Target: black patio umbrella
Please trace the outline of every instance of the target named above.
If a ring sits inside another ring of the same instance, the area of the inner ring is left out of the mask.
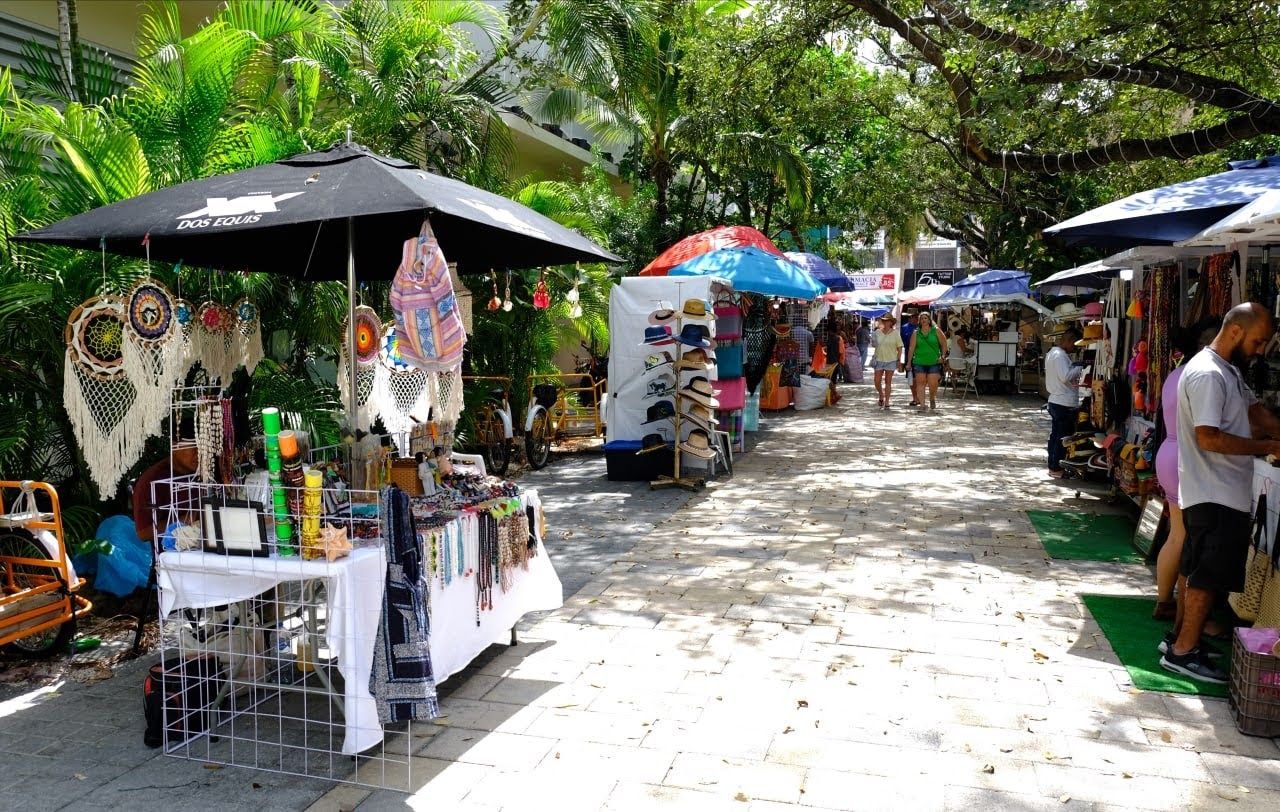
[[[348,281],[348,341],[352,358],[355,345],[354,290],[357,269],[364,280],[391,279],[400,262],[403,243],[418,234],[424,218],[429,220],[447,260],[457,262],[459,273],[479,273],[494,268],[524,268],[573,262],[619,262],[624,261],[588,239],[517,202],[426,171],[404,161],[377,155],[358,143],[341,143],[328,149],[230,173],[179,184],[104,206],[16,236],[15,240],[53,244],[224,270],[276,273],[307,281]],[[354,364],[350,391],[355,398]],[[355,415],[354,399],[347,412]]]
[[[363,280],[390,279],[398,266],[403,242],[417,234],[424,217],[429,219],[447,260],[457,262],[459,273],[480,273],[493,268],[523,268],[574,262],[622,262],[621,258],[520,203],[426,171],[404,161],[377,155],[359,144],[347,143],[232,173],[179,184],[102,207],[17,236],[15,240],[48,243],[138,257],[149,255],[151,259],[226,270],[277,273],[308,281],[348,279],[352,264]]]

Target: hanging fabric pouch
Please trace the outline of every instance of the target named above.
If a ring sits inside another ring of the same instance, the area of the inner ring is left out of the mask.
[[[395,318],[400,357],[406,363],[432,372],[446,372],[457,368],[461,362],[466,336],[446,261],[428,221],[424,221],[419,236],[405,242],[402,253],[402,261],[396,272],[389,297]]]

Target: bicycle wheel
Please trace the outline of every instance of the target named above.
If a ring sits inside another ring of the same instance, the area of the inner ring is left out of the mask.
[[[535,470],[544,467],[549,460],[552,440],[549,414],[544,410],[536,414],[526,435],[525,442],[527,458],[530,465]]]
[[[10,558],[52,560],[42,544],[27,531],[19,528],[0,529],[0,584],[7,590],[19,591],[39,586],[56,577],[55,571],[44,567],[11,563]],[[75,632],[76,622],[74,616],[62,624],[20,638],[5,645],[5,650],[20,656],[31,658],[45,658],[64,651]]]
[[[482,449],[486,467],[488,473],[497,476],[505,476],[509,466],[511,450],[502,419],[497,413],[489,415],[488,425],[484,432],[484,445]]]

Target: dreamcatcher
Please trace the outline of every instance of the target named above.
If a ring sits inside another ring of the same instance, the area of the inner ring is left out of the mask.
[[[377,346],[373,393],[371,399],[388,433],[407,435],[415,424],[426,421],[436,400],[434,374],[409,365],[401,359],[395,325],[388,323]]]
[[[257,365],[264,357],[259,309],[255,302],[246,297],[237,301],[234,308],[235,324],[234,338],[236,355],[239,364],[243,366],[249,375],[253,374]]]
[[[193,341],[197,320],[197,307],[189,301],[182,298],[175,298],[174,303],[174,317],[176,324],[176,332],[175,341],[179,346],[179,355],[181,366],[181,371],[179,377],[185,377],[186,372],[199,360],[197,353],[193,345]]]
[[[182,342],[176,339],[175,302],[167,287],[153,279],[142,279],[134,285],[124,300],[126,311],[124,338],[121,344],[122,368],[136,392],[132,416],[148,427],[158,426],[169,411],[170,390],[184,372],[182,358]]]
[[[205,369],[210,380],[229,384],[238,364],[235,349],[236,318],[231,309],[224,305],[207,300],[198,309],[191,348],[197,353],[195,357]]]
[[[90,474],[104,497],[112,495],[116,484],[142,453],[148,437],[160,422],[148,422],[143,410],[135,408],[139,393],[125,370],[124,355],[127,317],[125,301],[115,295],[89,299],[71,312],[64,333],[66,347],[63,399],[70,423]]]
[[[355,307],[355,376],[356,388],[354,424],[361,427],[370,425],[377,410],[376,400],[374,396],[382,333],[381,322],[375,310],[365,304]],[[351,365],[347,338],[350,334],[350,323],[344,320],[340,353],[340,373],[338,377],[338,386],[343,405],[351,403]]]

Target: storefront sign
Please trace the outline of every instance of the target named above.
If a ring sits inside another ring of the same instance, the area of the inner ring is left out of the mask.
[[[885,291],[891,293],[895,292],[895,273],[853,273],[848,275],[855,291]]]
[[[908,269],[904,271],[903,290],[911,290],[921,286],[934,284],[951,285],[961,278],[956,269]]]

